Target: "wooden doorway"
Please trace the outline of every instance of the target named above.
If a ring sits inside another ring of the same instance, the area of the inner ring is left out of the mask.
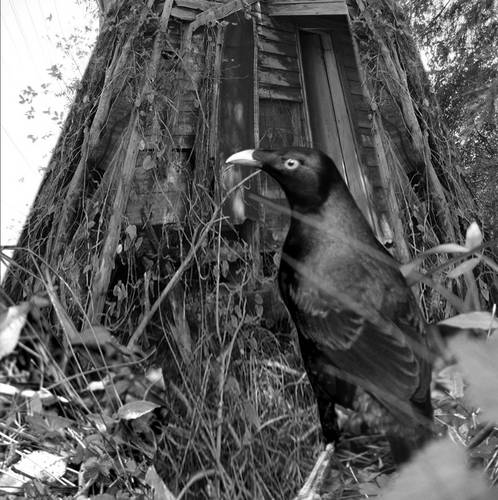
[[[345,94],[345,87],[342,80],[340,68],[337,62],[331,36],[326,31],[310,30],[301,30],[299,38],[303,72],[303,79],[313,146],[320,149],[332,158],[339,169],[359,207],[372,226],[374,219],[368,197],[367,190],[359,156],[353,121]]]

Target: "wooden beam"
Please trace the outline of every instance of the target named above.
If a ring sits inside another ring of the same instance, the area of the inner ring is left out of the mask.
[[[348,13],[347,6],[345,0],[312,1],[296,0],[276,0],[268,3],[268,12],[270,16],[310,16],[333,15],[343,15]]]
[[[214,7],[220,4],[219,2],[216,2],[204,0],[175,0],[175,5],[178,7],[184,7],[197,10],[201,10],[203,11]]]
[[[173,7],[171,10],[171,15],[176,18],[182,20],[191,21],[195,20],[196,16],[196,12],[190,9],[185,8]]]
[[[249,6],[259,0],[233,0],[227,3],[217,6],[198,14],[193,22],[189,25],[189,29],[192,33],[201,26],[211,23],[224,18]]]

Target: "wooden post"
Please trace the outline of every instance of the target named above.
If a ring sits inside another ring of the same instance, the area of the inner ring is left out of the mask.
[[[244,17],[242,13],[238,12],[226,18],[227,24],[225,31],[224,49],[221,70],[221,75],[218,124],[217,136],[219,140],[217,162],[219,168],[223,168],[225,159],[235,151],[254,147],[255,143],[254,133],[255,129],[255,103],[256,95],[254,91],[256,77],[255,68],[255,54],[253,21]],[[244,195],[244,189],[239,189],[229,198],[223,211],[233,224],[240,225],[244,223],[243,236],[250,245],[253,253],[252,257],[254,262],[254,276],[259,272],[259,237],[257,205],[249,201]],[[224,179],[224,188],[228,190],[243,179],[248,172],[242,167],[233,166]],[[257,186],[252,182],[247,188],[257,191]]]

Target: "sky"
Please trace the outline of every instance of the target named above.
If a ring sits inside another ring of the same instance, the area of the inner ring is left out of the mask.
[[[80,78],[86,66],[91,46],[96,36],[98,23],[93,3],[89,0],[0,0],[1,36],[1,93],[0,192],[0,245],[15,245],[39,185],[60,131],[54,112],[64,112],[64,118],[72,100],[72,93],[68,91],[68,84],[75,78]],[[38,94],[31,104],[20,104],[20,93],[29,86]],[[49,71],[55,64],[61,72],[60,78],[52,76]],[[27,119],[26,113],[33,106],[33,119]]]

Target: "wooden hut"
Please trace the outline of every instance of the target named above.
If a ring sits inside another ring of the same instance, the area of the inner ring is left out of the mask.
[[[185,58],[185,65],[178,70],[183,87],[177,94],[178,118],[172,133],[178,157],[177,163],[192,157],[201,107],[198,102],[207,64],[215,81],[210,93],[211,118],[209,125],[211,134],[209,156],[215,169],[221,169],[225,158],[238,149],[252,147],[276,148],[289,145],[312,146],[321,149],[335,160],[358,204],[383,243],[391,246],[397,240],[400,256],[407,256],[403,233],[398,223],[399,215],[394,192],[389,184],[385,152],[373,125],[371,103],[351,29],[347,5],[344,0],[243,2],[238,0],[221,3],[191,0],[175,0],[171,9],[167,35],[171,53]],[[126,211],[130,224],[141,224],[145,207],[152,223],[163,224],[182,219],[184,206],[181,201],[187,185],[173,162],[161,183],[157,181],[146,150],[153,150],[157,139],[152,129],[143,153],[144,161],[135,174],[135,188],[131,192]],[[260,251],[273,250],[281,245],[286,229],[286,213],[258,205],[240,189],[233,197],[226,211],[234,225],[248,224],[252,233],[261,233],[250,240],[261,245]],[[279,204],[285,205],[284,195],[272,179],[264,178],[261,185],[252,185],[252,189]],[[235,173],[225,185],[225,189],[242,179],[242,173]],[[207,42],[215,45],[212,55],[206,48],[206,31],[210,31]]]
[[[234,169],[229,177],[221,179],[224,160],[235,151],[249,147],[314,146],[329,154],[336,162],[358,204],[381,241],[401,260],[408,260],[411,247],[419,249],[456,238],[471,203],[457,168],[452,162],[438,112],[414,44],[397,26],[389,0],[310,0],[171,0],[157,1],[103,0],[102,25],[99,39],[24,230],[14,260],[19,264],[6,278],[7,292],[15,301],[42,286],[33,270],[33,255],[58,270],[93,322],[102,320],[108,298],[119,282],[133,282],[150,269],[151,255],[170,256],[178,264],[182,258],[182,242],[171,233],[190,234],[195,222],[202,221],[228,190],[242,179],[242,172]],[[234,241],[240,237],[251,253],[253,284],[265,275],[264,256],[273,256],[283,242],[288,216],[278,207],[287,205],[282,192],[271,179],[262,176],[232,194],[223,211],[228,217],[224,225]],[[119,262],[132,259],[133,265],[120,272]],[[128,275],[132,266],[136,277]]]

